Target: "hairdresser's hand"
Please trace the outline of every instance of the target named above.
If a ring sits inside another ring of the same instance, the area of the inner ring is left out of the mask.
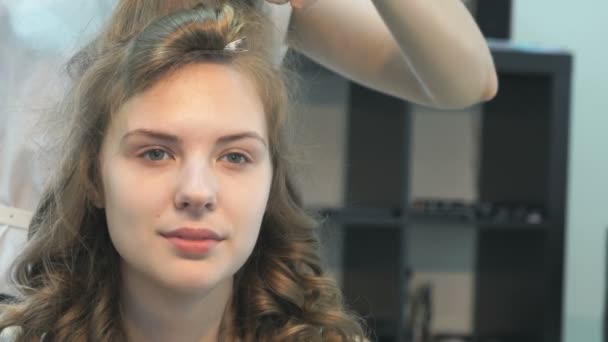
[[[311,5],[318,0],[265,0],[271,3],[280,4],[292,3],[291,4],[291,6],[295,8],[305,8]]]

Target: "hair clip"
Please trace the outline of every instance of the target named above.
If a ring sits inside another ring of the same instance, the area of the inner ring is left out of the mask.
[[[227,44],[224,48],[224,50],[226,50],[234,52],[244,52],[249,51],[245,48],[241,46],[244,45],[244,44],[246,37],[241,37],[243,38],[238,39]]]

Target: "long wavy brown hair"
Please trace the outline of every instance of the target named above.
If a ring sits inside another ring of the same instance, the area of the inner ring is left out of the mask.
[[[365,338],[360,319],[345,309],[340,291],[334,280],[324,275],[321,265],[315,221],[305,213],[292,183],[288,158],[289,152],[284,132],[289,100],[286,70],[272,63],[275,47],[271,46],[270,23],[256,8],[245,1],[132,0],[119,2],[108,24],[95,39],[72,58],[67,68],[73,81],[56,114],[69,124],[60,140],[62,157],[40,200],[29,228],[28,244],[13,266],[11,280],[20,294],[16,301],[0,307],[0,330],[9,326],[20,326],[23,330],[17,341],[36,341],[44,334],[48,341],[126,341],[120,305],[120,258],[109,237],[104,210],[96,205],[102,196],[98,159],[100,147],[112,116],[126,100],[150,87],[158,80],[179,67],[191,63],[223,63],[236,68],[254,81],[266,110],[273,169],[273,179],[268,203],[257,243],[249,259],[235,276],[233,296],[223,317],[220,329],[220,341],[340,341],[361,340]],[[247,42],[234,50],[225,49],[226,45],[245,36]]]

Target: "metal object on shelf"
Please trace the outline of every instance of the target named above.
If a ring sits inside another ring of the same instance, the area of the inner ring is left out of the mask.
[[[410,214],[416,217],[425,218],[453,219],[472,222],[510,225],[511,224],[519,225],[524,224],[536,225],[545,223],[545,210],[537,206],[522,204],[501,203],[487,202],[471,203],[455,200],[433,199],[415,199],[410,206]]]
[[[408,320],[407,324],[409,329],[410,337],[410,342],[430,342],[430,329],[432,317],[432,286],[427,283],[415,289],[410,298],[410,302]]]

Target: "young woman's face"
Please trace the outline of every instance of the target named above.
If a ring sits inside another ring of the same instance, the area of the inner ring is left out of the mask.
[[[272,172],[266,121],[263,105],[252,82],[233,68],[214,64],[196,64],[182,67],[144,92],[133,97],[122,106],[109,128],[100,156],[105,208],[110,236],[123,261],[123,273],[172,289],[193,292],[209,290],[222,283],[227,284],[250,255],[257,238],[270,191]]]

